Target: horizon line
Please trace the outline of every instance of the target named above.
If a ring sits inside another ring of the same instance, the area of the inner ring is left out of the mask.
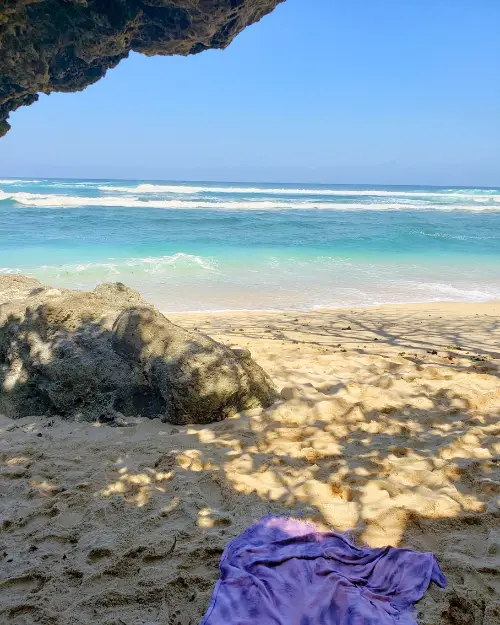
[[[356,187],[366,186],[375,187],[412,187],[441,188],[443,187],[461,189],[468,188],[492,190],[496,190],[500,186],[486,185],[426,184],[419,183],[417,184],[404,184],[376,183],[366,182],[360,183],[324,182],[306,182],[300,181],[286,182],[277,180],[271,182],[267,182],[260,180],[247,181],[235,180],[230,181],[218,179],[214,180],[190,179],[146,178],[104,177],[82,177],[76,176],[72,177],[62,176],[3,176],[0,172],[0,179],[5,180],[11,180],[40,181],[44,180],[85,181],[109,181],[144,182],[156,182],[180,184],[185,183],[241,185],[246,186],[253,184],[262,185],[291,185],[321,187],[323,186]]]

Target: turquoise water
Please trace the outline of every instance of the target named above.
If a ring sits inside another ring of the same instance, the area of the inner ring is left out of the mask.
[[[102,281],[121,281],[137,289],[164,311],[208,310],[299,309],[445,300],[478,301],[500,298],[500,189],[261,184],[184,183],[103,180],[0,180],[0,273],[30,273],[48,284],[87,289]]]

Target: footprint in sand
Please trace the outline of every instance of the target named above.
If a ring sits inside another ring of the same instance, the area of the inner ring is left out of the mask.
[[[103,560],[103,559],[111,557],[113,552],[107,548],[97,548],[91,550],[87,555],[87,561],[91,563],[95,563]]]

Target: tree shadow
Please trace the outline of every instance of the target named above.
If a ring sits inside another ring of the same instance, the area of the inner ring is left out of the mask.
[[[202,619],[218,574],[217,566],[225,545],[255,520],[268,513],[308,519],[322,527],[350,533],[358,544],[402,546],[435,553],[449,582],[447,590],[431,589],[418,607],[420,625],[493,625],[499,622],[500,588],[500,512],[495,503],[500,495],[500,395],[497,363],[490,361],[485,371],[449,361],[438,364],[409,361],[389,362],[360,383],[332,381],[282,399],[266,410],[252,409],[211,425],[172,426],[155,420],[133,419],[122,428],[29,417],[1,425],[1,485],[9,488],[9,503],[2,512],[4,582],[0,589],[3,617],[14,625],[95,623],[99,625],[193,625]],[[448,332],[447,339],[465,339],[466,327]]]
[[[438,350],[439,355],[454,359],[459,356],[469,356],[481,363],[481,356],[500,358],[500,342],[498,338],[500,323],[498,316],[483,313],[475,315],[453,313],[453,323],[438,308],[429,314],[422,309],[404,309],[396,306],[361,310],[322,310],[296,314],[292,313],[217,315],[210,318],[209,323],[200,325],[212,335],[232,335],[237,339],[266,339],[290,343],[359,350],[365,353],[379,353],[384,346],[395,347],[409,355],[417,350],[420,355]],[[189,315],[179,315],[187,327],[200,324],[201,315],[195,315],[191,323]],[[478,337],[478,321],[482,331]]]

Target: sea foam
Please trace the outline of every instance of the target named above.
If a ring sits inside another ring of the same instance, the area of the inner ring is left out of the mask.
[[[244,187],[229,186],[225,187],[205,186],[171,185],[141,184],[134,186],[99,186],[98,189],[105,192],[113,192],[137,194],[148,194],[152,193],[159,194],[167,193],[178,194],[220,194],[224,193],[231,194],[293,195],[326,196],[400,197],[429,198],[473,199],[475,201],[485,201],[492,200],[500,202],[500,195],[498,190],[475,189],[465,193],[460,190],[452,190],[431,192],[427,191],[412,191],[369,189],[358,190],[350,189],[287,188]]]
[[[10,199],[23,206],[54,208],[70,208],[91,207],[177,209],[247,210],[306,210],[310,209],[323,210],[379,210],[435,210],[450,211],[454,210],[467,211],[500,211],[500,202],[492,204],[479,203],[475,204],[436,204],[413,202],[371,202],[373,203],[303,200],[226,200],[191,199],[187,200],[173,199],[169,200],[149,199],[142,199],[136,196],[104,196],[100,197],[72,196],[60,194],[37,194],[24,192],[8,193],[0,191],[0,200]]]
[[[118,275],[131,269],[140,269],[146,273],[157,273],[167,268],[172,268],[177,266],[186,268],[190,265],[207,271],[216,272],[218,267],[217,260],[180,252],[172,255],[143,257],[117,258],[109,258],[105,261],[93,262],[73,263],[57,265],[44,265],[40,266],[40,270],[58,274],[58,275],[69,274],[80,274],[88,272],[99,272],[106,271]]]

